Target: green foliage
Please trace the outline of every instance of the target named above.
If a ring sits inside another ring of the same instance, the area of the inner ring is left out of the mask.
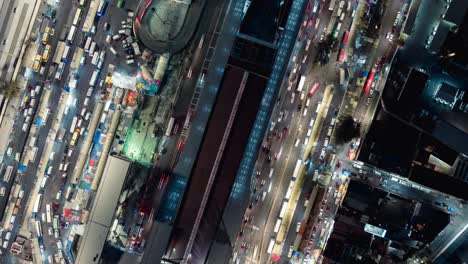
[[[16,81],[8,81],[10,82],[1,81],[0,84],[0,94],[3,94],[5,97],[10,98],[15,96],[19,93],[19,89],[17,86],[17,85]]]
[[[360,131],[361,127],[360,123],[356,122],[352,117],[353,116],[346,116],[342,118],[341,117],[339,123],[336,128],[336,140],[338,144],[344,144],[350,142],[351,140],[360,136]]]

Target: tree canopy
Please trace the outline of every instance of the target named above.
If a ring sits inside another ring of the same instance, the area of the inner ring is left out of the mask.
[[[17,85],[16,81],[12,81],[4,82],[6,81],[1,81],[0,84],[0,94],[4,94],[3,95],[8,98],[13,97],[18,94],[19,90],[17,87]]]

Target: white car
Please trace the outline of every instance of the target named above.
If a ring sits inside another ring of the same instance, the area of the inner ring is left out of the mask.
[[[388,32],[386,36],[386,39],[390,41],[393,41],[393,34],[390,32]]]

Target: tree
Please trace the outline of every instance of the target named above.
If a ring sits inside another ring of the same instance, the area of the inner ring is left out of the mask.
[[[0,94],[3,94],[5,97],[10,98],[16,96],[19,92],[16,81],[9,81],[7,82],[3,81],[1,82],[0,83]]]
[[[340,119],[339,125],[336,128],[336,139],[338,144],[344,144],[350,142],[351,140],[360,136],[360,131],[361,127],[359,122],[357,122],[352,118],[353,117],[348,115]]]

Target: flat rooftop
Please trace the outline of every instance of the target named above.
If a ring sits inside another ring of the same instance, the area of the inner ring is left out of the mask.
[[[81,245],[76,260],[76,264],[84,264],[99,263],[101,253],[103,249],[109,230],[111,226],[114,214],[120,194],[122,188],[130,165],[130,162],[114,156],[109,156],[103,174],[94,202],[90,215],[82,240]]]

